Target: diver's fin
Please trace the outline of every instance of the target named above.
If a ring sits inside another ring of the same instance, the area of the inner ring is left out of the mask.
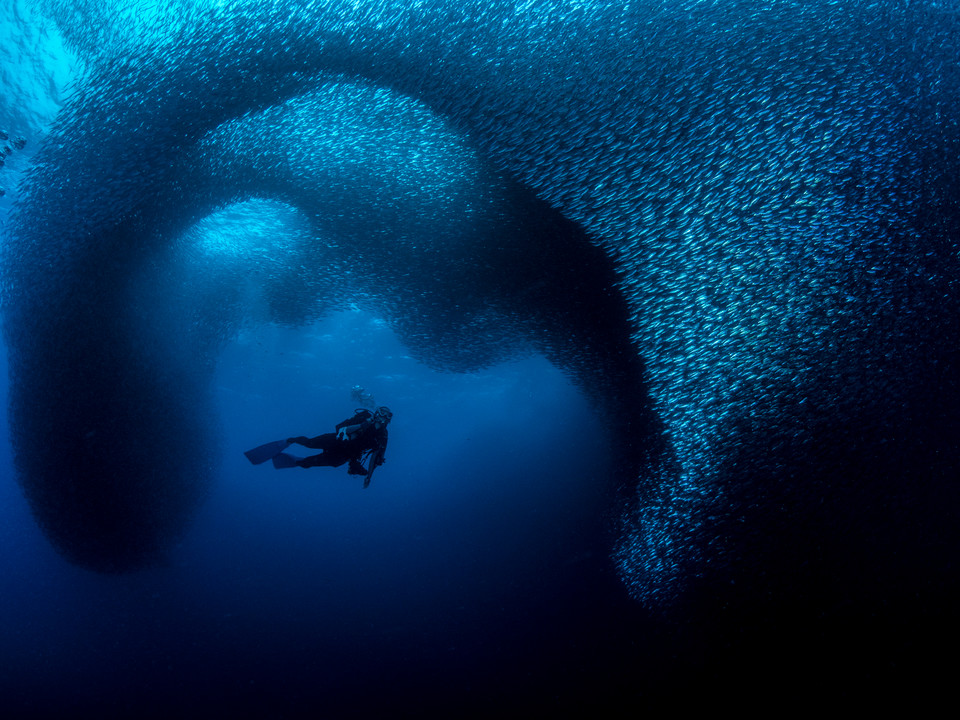
[[[252,464],[260,464],[274,457],[288,447],[289,443],[285,440],[278,440],[260,446],[243,453]]]
[[[277,469],[283,469],[297,467],[299,462],[302,458],[281,452],[273,456],[272,460],[273,462],[273,466]]]

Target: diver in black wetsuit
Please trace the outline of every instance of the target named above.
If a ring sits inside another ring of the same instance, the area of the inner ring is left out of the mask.
[[[356,475],[367,475],[368,471],[362,466],[361,457],[368,452],[372,470],[384,462],[384,454],[388,439],[387,426],[392,418],[392,412],[386,407],[380,407],[373,413],[365,409],[357,410],[354,416],[336,425],[336,433],[323,434],[313,438],[302,436],[288,438],[287,443],[298,444],[311,449],[321,449],[322,453],[296,460],[294,465],[305,468],[324,466],[338,467],[346,462],[350,463],[348,473]]]

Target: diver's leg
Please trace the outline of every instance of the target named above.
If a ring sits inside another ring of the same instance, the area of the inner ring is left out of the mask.
[[[303,458],[296,463],[300,467],[306,468],[328,466],[336,466],[343,463],[342,461],[338,462],[336,457],[328,453],[321,453]]]
[[[337,442],[337,436],[333,433],[326,433],[313,438],[309,438],[302,436],[288,438],[288,442],[298,444],[313,449],[329,450],[334,447]]]

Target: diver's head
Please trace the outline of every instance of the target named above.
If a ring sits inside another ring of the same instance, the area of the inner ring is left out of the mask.
[[[389,423],[393,415],[389,408],[382,406],[377,408],[376,412],[374,414],[374,421],[381,424],[386,425]]]

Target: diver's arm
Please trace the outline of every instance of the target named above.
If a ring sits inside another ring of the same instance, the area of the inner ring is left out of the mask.
[[[349,425],[338,427],[337,437],[341,440],[349,440],[351,435],[358,431],[363,427],[363,423],[359,424]]]
[[[370,415],[369,411],[361,410],[352,417],[338,423],[335,427],[338,439],[343,440],[349,439],[349,435],[351,435],[361,428],[369,419]]]

